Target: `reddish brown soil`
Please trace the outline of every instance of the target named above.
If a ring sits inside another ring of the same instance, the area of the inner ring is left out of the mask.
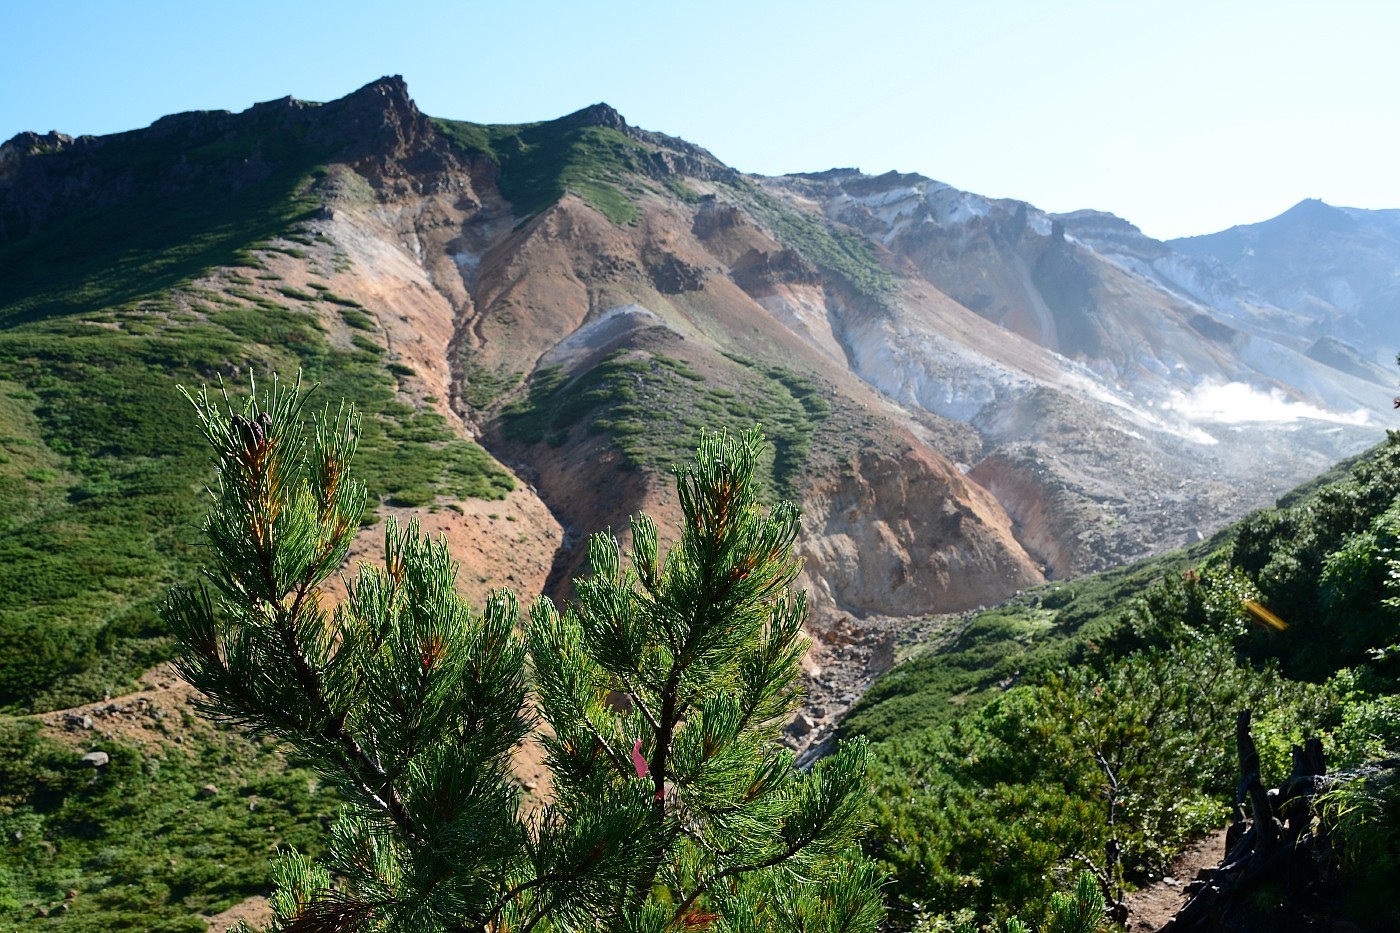
[[[1173,861],[1162,879],[1129,895],[1127,899],[1129,910],[1128,930],[1132,933],[1146,933],[1159,930],[1187,903],[1186,887],[1202,869],[1214,869],[1224,855],[1226,830],[1223,828],[1199,839]]]
[[[267,924],[273,917],[273,910],[266,896],[256,895],[218,914],[205,918],[209,925],[209,933],[226,933],[241,921],[245,921],[255,929]]]

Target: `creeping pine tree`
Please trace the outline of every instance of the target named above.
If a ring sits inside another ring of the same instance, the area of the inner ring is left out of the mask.
[[[199,587],[173,590],[164,613],[180,644],[179,670],[203,694],[205,712],[283,741],[335,784],[344,802],[319,862],[289,851],[274,862],[273,930],[649,931],[872,931],[880,923],[879,872],[856,851],[866,747],[852,742],[805,774],[777,741],[779,728],[795,708],[806,600],[789,589],[799,568],[791,553],[800,518],[791,505],[760,509],[754,477],[761,437],[704,435],[694,464],[676,473],[685,524],[663,557],[656,526],[646,515],[633,519],[629,560],[609,534],[590,540],[591,576],[577,582],[577,601],[561,610],[544,598],[534,603],[522,635],[514,596],[498,590],[478,613],[455,590],[455,566],[444,544],[389,522],[383,567],[360,567],[341,604],[329,608],[321,587],[344,562],[366,495],[350,474],[359,420],[351,410],[305,418],[305,394],[274,380],[271,390],[236,405],[205,390],[191,397],[219,471],[206,531],[210,559]],[[514,750],[531,735],[544,744],[554,791],[540,806],[526,807],[509,767]]]

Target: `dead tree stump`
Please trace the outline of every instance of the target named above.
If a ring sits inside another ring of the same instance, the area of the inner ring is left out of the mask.
[[[1326,832],[1313,826],[1313,799],[1325,786],[1326,763],[1320,740],[1313,738],[1293,749],[1292,773],[1279,789],[1266,790],[1261,779],[1259,755],[1250,731],[1251,710],[1239,712],[1236,727],[1236,744],[1241,776],[1237,789],[1234,821],[1227,833],[1225,858],[1220,866],[1187,889],[1194,896],[1163,929],[1176,933],[1191,931],[1223,931],[1252,929],[1255,918],[1247,896],[1267,882],[1280,885],[1286,890],[1303,890],[1334,882],[1335,864]]]

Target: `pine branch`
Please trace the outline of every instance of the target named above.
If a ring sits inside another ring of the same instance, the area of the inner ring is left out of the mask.
[[[833,765],[800,780],[787,753],[775,752],[776,722],[794,704],[806,602],[787,593],[800,565],[790,554],[799,527],[795,508],[760,509],[752,478],[761,446],[756,430],[737,439],[705,434],[694,467],[677,473],[685,524],[679,542],[660,564],[651,519],[634,520],[633,571],[623,572],[616,539],[596,535],[589,548],[595,576],[579,583],[580,603],[561,616],[546,599],[536,602],[526,646],[514,635],[515,597],[495,595],[480,619],[470,615],[453,588],[456,570],[444,545],[423,539],[417,525],[387,528],[384,571],[364,571],[330,619],[319,605],[318,587],[347,551],[362,488],[347,477],[356,415],[319,419],[309,461],[297,416],[304,399],[274,384],[261,409],[250,401],[242,415],[192,396],[215,454],[221,481],[207,529],[215,562],[208,576],[228,621],[218,622],[208,592],[174,592],[165,612],[184,649],[180,670],[209,697],[208,708],[298,745],[343,786],[353,804],[335,826],[326,869],[294,854],[279,861],[277,909],[290,930],[348,929],[423,923],[462,933],[610,923],[636,909],[649,920],[686,925],[715,918],[694,905],[721,884],[796,860],[805,869],[851,839],[856,826],[863,747],[844,746]],[[525,824],[507,777],[512,746],[527,733],[525,655],[528,647],[542,711],[557,737],[545,738],[558,795],[541,818]],[[859,913],[861,930],[874,931],[872,866],[854,862],[860,880],[842,879],[834,901],[794,891],[792,908],[844,926]],[[599,693],[622,687],[632,700],[622,732],[600,712]],[[741,900],[757,919],[779,908]],[[331,870],[343,880],[344,893],[330,891]],[[639,756],[650,729],[651,761]]]
[[[631,764],[623,759],[610,745],[584,712],[580,716],[580,721],[591,736],[617,770],[620,775],[625,778],[629,777],[634,773]]]
[[[624,677],[622,682],[632,701],[654,733],[660,733],[660,720],[650,710],[640,690],[629,680]]]
[[[814,835],[792,845],[768,858],[755,863],[735,865],[722,869],[700,883],[681,903],[672,915],[672,924],[681,918],[699,898],[709,891],[714,885],[725,878],[736,877],[756,871],[774,867],[796,856],[816,839]]]
[[[307,661],[297,642],[294,631],[287,618],[279,613],[275,627],[282,640],[284,650],[292,662],[297,679],[307,699],[316,709],[316,718],[327,723],[318,733],[321,737],[342,749],[347,764],[357,772],[356,779],[362,790],[378,803],[412,841],[416,835],[414,822],[408,813],[400,796],[378,759],[367,753],[345,726],[349,714],[343,711],[337,714],[327,702],[319,677]]]

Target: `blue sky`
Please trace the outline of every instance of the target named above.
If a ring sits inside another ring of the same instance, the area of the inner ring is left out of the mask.
[[[289,94],[314,101],[337,98],[384,74],[403,74],[419,107],[429,114],[485,122],[521,122],[556,117],[601,100],[616,106],[632,124],[687,138],[741,170],[771,174],[845,166],[921,173],[982,194],[1021,198],[1053,212],[1089,207],[1118,213],[1159,238],[1203,233],[1276,215],[1306,196],[1360,208],[1400,208],[1400,51],[1400,4],[1383,0],[1110,2],[961,0],[830,2],[547,2],[246,0],[238,3],[0,0],[0,141],[22,130],[101,134],[144,126],[166,113],[196,109],[235,109]]]

